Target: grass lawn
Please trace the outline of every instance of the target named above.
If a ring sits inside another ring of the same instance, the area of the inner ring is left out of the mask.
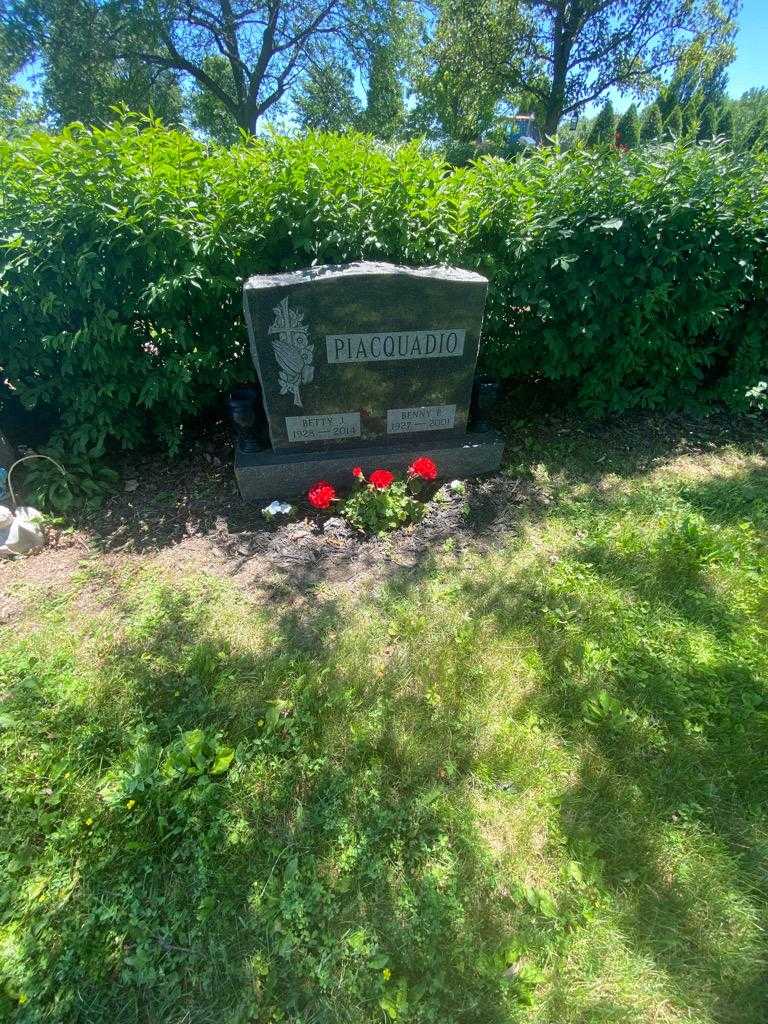
[[[178,568],[150,555],[108,559],[87,552],[63,585],[51,589],[18,579],[12,591],[22,610],[0,638],[0,1018],[16,1022],[211,1024],[366,1024],[377,1021],[556,1024],[672,1024],[758,1024],[767,1020],[766,927],[768,920],[768,466],[759,439],[742,443],[709,434],[686,455],[679,444],[654,454],[643,424],[600,437],[550,425],[537,434],[524,424],[510,429],[509,473],[537,483],[546,501],[521,508],[518,527],[481,546],[444,543],[413,571],[381,573],[355,588],[318,582],[309,599],[262,602],[228,578]]]

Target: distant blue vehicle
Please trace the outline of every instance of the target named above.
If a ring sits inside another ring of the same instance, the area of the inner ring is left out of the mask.
[[[512,145],[527,147],[537,147],[541,145],[541,137],[536,124],[534,114],[520,114],[501,119],[508,123],[507,142]]]

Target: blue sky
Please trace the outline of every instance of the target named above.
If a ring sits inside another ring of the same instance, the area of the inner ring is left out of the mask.
[[[736,99],[749,88],[761,86],[768,87],[768,0],[742,0],[742,10],[738,18],[739,27],[736,39],[737,56],[729,70],[728,93]],[[18,78],[19,82],[28,88],[34,89],[33,81],[35,68],[27,68]],[[632,102],[632,98],[619,96],[612,90],[612,99],[616,110],[621,112]],[[588,109],[587,113],[592,114],[602,105],[602,101]],[[361,99],[364,99],[364,90],[360,82],[359,87]]]
[[[737,55],[736,60],[729,70],[729,94],[736,98],[749,88],[755,86],[768,86],[768,0],[743,0],[743,9],[739,18],[739,31],[736,39]]]
[[[743,0],[742,10],[738,18],[739,27],[735,42],[737,52],[735,62],[728,68],[728,94],[737,99],[749,88],[763,86],[768,88],[768,0]],[[621,114],[633,101],[633,97],[619,95],[615,90],[611,90],[610,95],[615,110]],[[586,109],[587,115],[592,116],[602,107],[602,99]]]

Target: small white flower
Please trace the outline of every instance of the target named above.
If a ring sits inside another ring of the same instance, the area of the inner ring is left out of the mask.
[[[262,514],[266,519],[270,520],[279,515],[289,515],[293,510],[293,506],[288,503],[276,500],[273,500],[271,504],[262,509]]]
[[[461,494],[465,493],[466,488],[464,482],[458,479],[455,479],[449,483],[449,489],[456,494]]]

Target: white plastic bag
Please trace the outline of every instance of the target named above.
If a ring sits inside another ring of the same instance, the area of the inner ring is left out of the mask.
[[[30,506],[23,506],[18,508],[13,516],[7,508],[0,506],[0,554],[5,555],[24,554],[40,548],[44,545],[44,536],[40,522],[42,515],[38,510]]]

